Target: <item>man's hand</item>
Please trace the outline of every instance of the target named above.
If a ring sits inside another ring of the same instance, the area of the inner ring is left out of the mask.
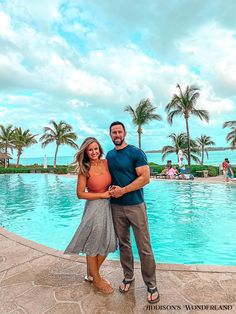
[[[122,188],[118,186],[113,185],[110,189],[109,192],[111,196],[111,197],[118,198],[124,195],[125,193],[125,188]]]

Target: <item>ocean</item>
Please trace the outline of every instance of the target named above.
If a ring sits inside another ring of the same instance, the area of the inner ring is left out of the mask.
[[[236,164],[236,150],[232,150],[228,149],[230,150],[220,151],[211,151],[207,154],[209,154],[209,159],[206,158],[206,154],[204,160],[204,164],[209,165],[214,165],[219,166],[225,158],[229,159],[231,164]],[[162,154],[160,153],[147,153],[147,158],[149,162],[154,162],[158,164],[165,164],[167,160],[172,160],[172,163],[177,163],[177,156],[174,154],[170,154],[163,162],[162,159]],[[42,165],[44,164],[44,157],[36,157],[32,158],[21,158],[20,160],[20,164],[23,165],[31,165],[35,164]],[[71,156],[58,156],[57,159],[57,165],[68,165],[72,163],[75,157]],[[47,157],[47,165],[53,165],[54,157]],[[10,163],[16,163],[16,159],[12,159]],[[185,164],[187,163],[185,160]],[[191,163],[194,164],[194,162]]]

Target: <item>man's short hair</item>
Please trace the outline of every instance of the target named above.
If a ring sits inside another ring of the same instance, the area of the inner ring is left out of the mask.
[[[111,124],[109,128],[111,134],[111,128],[116,125],[121,125],[123,128],[125,132],[126,132],[126,131],[125,127],[123,123],[119,121],[116,121],[112,123]]]

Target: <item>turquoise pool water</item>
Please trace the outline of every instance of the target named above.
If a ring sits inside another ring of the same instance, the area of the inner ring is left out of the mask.
[[[173,182],[162,180],[151,182],[145,189],[145,195],[152,243],[156,261],[160,263],[206,264],[213,265],[236,265],[236,186],[223,184],[197,184],[193,182]],[[0,175],[0,225],[10,231],[32,240],[56,249],[64,250],[81,220],[83,211],[84,201],[77,199],[75,192],[76,178],[39,174],[28,174]],[[119,252],[108,255],[112,259],[119,259]],[[135,260],[139,259],[136,247],[133,240]]]

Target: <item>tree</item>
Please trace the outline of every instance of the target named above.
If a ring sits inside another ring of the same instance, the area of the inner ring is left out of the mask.
[[[147,98],[148,99],[141,100],[137,106],[135,107],[137,108],[133,108],[130,106],[126,106],[124,110],[125,111],[129,112],[132,118],[132,122],[139,128],[137,129],[138,135],[138,143],[140,149],[141,147],[141,142],[142,126],[153,120],[158,120],[158,121],[162,120],[161,116],[159,114],[155,114],[154,111],[155,111],[157,107],[154,107],[151,103],[149,99]]]
[[[171,101],[167,105],[165,109],[168,115],[167,118],[168,122],[172,125],[174,117],[179,116],[184,116],[186,127],[187,138],[188,154],[187,158],[189,167],[191,163],[191,149],[190,142],[189,119],[190,115],[196,116],[202,120],[209,121],[209,115],[208,111],[196,108],[196,102],[200,95],[199,88],[193,86],[187,86],[184,92],[182,90],[179,84],[176,86],[179,90],[179,95],[174,94]]]
[[[29,129],[22,131],[21,127],[14,129],[14,136],[13,134],[14,140],[13,138],[14,148],[18,149],[17,150],[17,162],[16,166],[17,168],[19,167],[19,163],[20,157],[23,152],[23,148],[26,147],[28,147],[38,142],[37,141],[35,138],[36,135],[31,134],[29,130]]]
[[[173,145],[171,146],[164,146],[162,149],[162,162],[167,156],[168,155],[174,153],[177,155],[177,161],[178,159],[178,154],[180,149],[187,160],[188,158],[188,152],[187,137],[186,133],[182,133],[178,134],[173,133],[168,136],[171,140]],[[199,155],[199,150],[197,144],[194,140],[190,140],[191,152],[191,157],[195,162],[200,163],[200,161],[198,157],[195,155]]]
[[[76,149],[78,149],[78,145],[74,142],[77,140],[77,135],[73,132],[72,131],[72,126],[63,121],[61,121],[57,124],[54,120],[51,120],[50,123],[53,127],[44,127],[44,132],[45,132],[41,138],[40,137],[40,141],[42,141],[42,147],[44,148],[49,144],[55,142],[56,142],[56,149],[54,159],[54,168],[56,168],[56,162],[58,150],[60,145],[68,145]]]
[[[12,125],[11,124],[6,127],[5,127],[2,125],[0,125],[0,146],[3,151],[4,155],[5,153],[4,164],[5,168],[7,168],[7,163],[8,149],[10,149],[12,153],[13,152],[14,144],[13,145],[13,140],[14,130]]]
[[[234,148],[236,147],[236,121],[228,121],[223,124],[223,128],[230,127],[230,131],[231,130],[227,135],[226,138],[227,142],[229,142],[231,147]]]
[[[201,155],[202,159],[201,161],[202,165],[204,161],[204,151],[206,154],[208,160],[208,146],[215,145],[215,143],[211,138],[210,136],[205,135],[201,135],[201,137],[196,139],[198,144],[199,144],[201,151]]]

